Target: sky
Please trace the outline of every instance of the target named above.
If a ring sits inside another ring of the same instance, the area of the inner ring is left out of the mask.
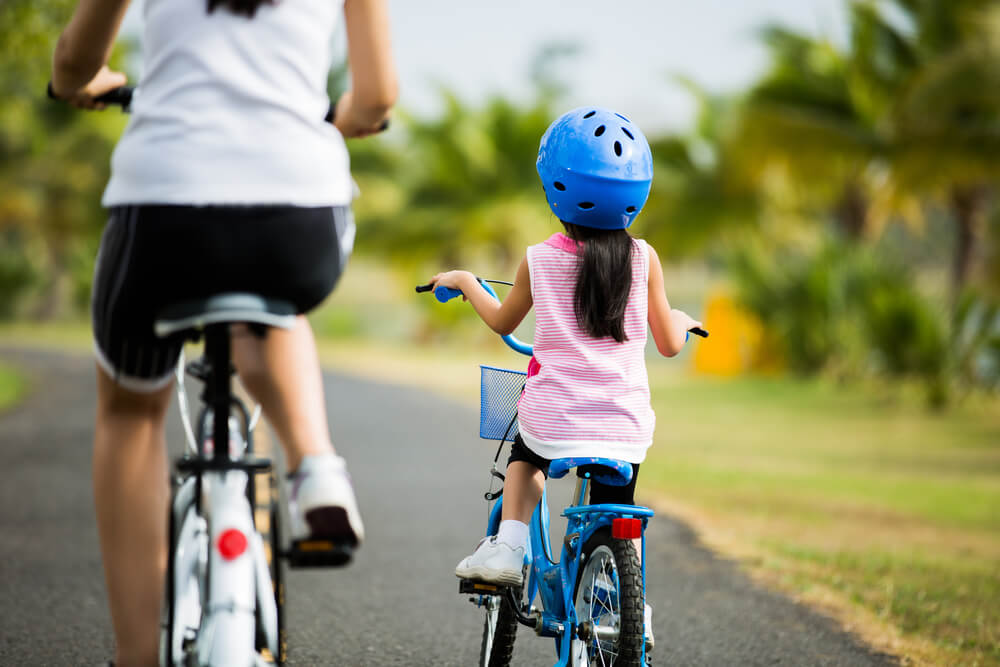
[[[401,82],[401,104],[418,112],[436,109],[435,81],[443,82],[469,102],[479,101],[492,92],[502,92],[521,100],[531,96],[530,65],[540,46],[551,42],[567,42],[580,47],[578,56],[564,62],[557,70],[570,86],[566,109],[586,105],[607,106],[633,118],[643,129],[681,128],[690,123],[693,107],[690,97],[671,79],[680,73],[713,91],[737,90],[751,82],[767,65],[766,56],[755,31],[773,21],[839,41],[846,39],[845,0],[510,0],[499,1],[481,0],[392,0],[390,4],[394,49]]]
[[[555,72],[567,83],[566,109],[587,105],[606,106],[632,118],[646,133],[688,127],[693,116],[693,100],[672,78],[681,74],[713,92],[740,90],[765,69],[767,60],[756,33],[761,26],[775,22],[842,42],[846,32],[845,0],[503,0],[389,0],[393,48],[401,85],[399,105],[418,114],[433,114],[439,106],[438,87],[443,85],[455,91],[465,102],[475,105],[496,93],[527,101],[532,93],[530,65],[541,47],[555,42],[577,45],[578,55],[561,61]],[[142,2],[133,3],[128,29],[136,30]]]

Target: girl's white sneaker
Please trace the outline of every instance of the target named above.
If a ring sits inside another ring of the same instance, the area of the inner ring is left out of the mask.
[[[350,477],[343,458],[333,453],[304,457],[296,472],[288,477],[289,491],[289,508],[292,540],[321,539],[358,546],[364,540],[364,529]]]
[[[473,554],[462,560],[455,569],[456,576],[463,579],[481,580],[486,582],[507,585],[520,586],[523,581],[523,571],[525,551],[523,547],[513,548],[506,543],[497,541],[495,536],[489,536],[482,540]]]

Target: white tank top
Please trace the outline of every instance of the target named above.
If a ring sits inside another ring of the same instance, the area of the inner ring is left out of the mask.
[[[352,195],[348,153],[338,130],[323,120],[329,106],[326,87],[332,57],[331,39],[342,14],[342,3],[335,0],[287,0],[261,6],[252,20],[221,7],[208,15],[206,0],[145,0],[142,46],[144,70],[135,96],[129,123],[113,154],[111,176],[102,201],[105,206],[128,204],[285,204],[301,206],[349,205]]]

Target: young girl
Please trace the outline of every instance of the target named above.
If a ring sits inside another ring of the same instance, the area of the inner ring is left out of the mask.
[[[522,584],[522,563],[528,544],[528,522],[540,498],[551,458],[602,457],[626,460],[634,465],[631,485],[617,488],[593,482],[590,502],[633,504],[635,477],[652,439],[655,419],[651,406],[644,357],[648,324],[659,352],[667,357],[679,353],[689,329],[701,324],[667,303],[659,259],[651,247],[626,232],[648,197],[652,174],[651,152],[642,132],[624,116],[591,106],[572,110],[556,120],[543,135],[536,164],[549,205],[566,230],[530,247],[518,269],[513,289],[502,303],[488,294],[470,272],[458,270],[435,275],[431,283],[461,290],[484,322],[499,334],[511,334],[533,305],[536,317],[533,364],[519,406],[519,430],[508,462],[501,521],[498,533],[483,540],[472,555],[462,560],[456,568],[457,577],[514,585]]]

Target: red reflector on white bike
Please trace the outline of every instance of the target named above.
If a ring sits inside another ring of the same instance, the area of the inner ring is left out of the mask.
[[[640,519],[634,518],[617,518],[612,520],[612,535],[614,539],[636,539],[642,536],[642,524]]]
[[[217,541],[217,547],[222,557],[227,560],[232,560],[238,557],[246,551],[248,542],[244,534],[240,531],[236,529],[227,529],[220,534]]]

